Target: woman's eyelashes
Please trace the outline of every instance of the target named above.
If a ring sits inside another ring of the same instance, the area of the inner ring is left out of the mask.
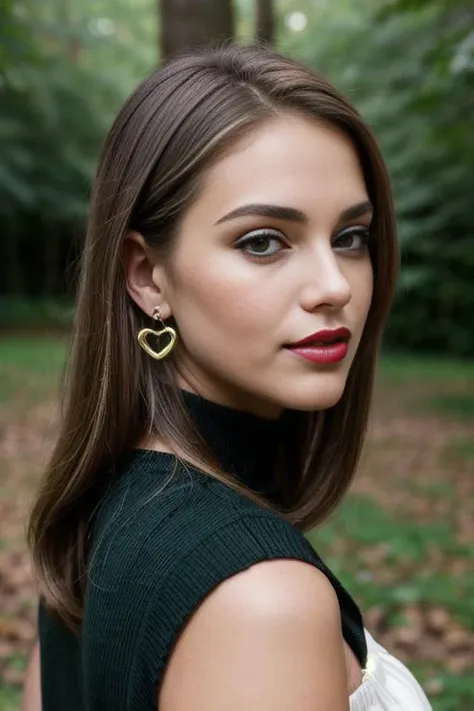
[[[246,256],[256,260],[265,260],[270,261],[278,258],[282,252],[287,251],[291,248],[287,241],[280,232],[267,229],[259,229],[246,234],[235,243],[234,247],[243,252]],[[337,233],[331,242],[332,248],[339,253],[347,253],[353,255],[359,255],[366,252],[371,233],[370,227],[362,225],[348,227]]]
[[[353,226],[346,228],[337,234],[332,243],[333,248],[338,251],[361,253],[366,250],[369,242],[371,233],[369,227],[365,226]]]
[[[246,255],[256,259],[269,259],[274,258],[283,250],[289,247],[282,237],[280,233],[268,230],[262,229],[247,234],[235,244],[236,248],[246,253]]]

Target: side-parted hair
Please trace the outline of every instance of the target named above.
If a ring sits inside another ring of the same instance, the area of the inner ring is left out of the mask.
[[[369,250],[374,272],[373,297],[366,324],[341,400],[333,407],[319,412],[288,412],[287,441],[282,444],[281,470],[277,473],[284,499],[279,513],[304,531],[319,523],[333,510],[350,486],[360,456],[367,425],[379,341],[395,289],[398,260],[391,191],[386,168],[371,131],[351,104],[321,76],[292,60],[264,48],[229,45],[190,53],[168,62],[141,84],[126,102],[112,126],[104,146],[93,189],[90,219],[83,253],[73,334],[64,382],[63,411],[58,439],[30,517],[28,535],[41,595],[48,608],[76,632],[80,629],[87,578],[87,528],[116,462],[144,436],[154,434],[213,476],[257,498],[218,466],[211,453],[193,430],[176,383],[174,357],[158,362],[146,355],[137,342],[137,331],[150,325],[150,317],[141,311],[127,293],[122,247],[128,230],[139,231],[161,260],[168,259],[184,213],[197,195],[207,170],[242,137],[282,114],[292,112],[335,127],[349,137],[359,157],[374,213]]]

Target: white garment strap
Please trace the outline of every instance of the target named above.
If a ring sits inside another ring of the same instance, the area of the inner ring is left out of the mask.
[[[365,634],[368,652],[367,664],[363,674],[363,681],[361,685],[350,697],[350,711],[432,711],[432,708],[421,686],[407,667],[399,660],[384,649],[381,645],[376,642],[369,632],[365,629]]]

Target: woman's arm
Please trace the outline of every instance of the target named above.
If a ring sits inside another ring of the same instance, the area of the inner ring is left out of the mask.
[[[40,657],[39,642],[36,643],[31,654],[24,686],[21,711],[42,711],[41,696],[40,661]]]
[[[334,589],[321,571],[299,560],[277,560],[259,563],[220,584],[204,601],[187,624],[176,645],[167,668],[159,695],[160,711],[222,711],[288,711],[349,711],[349,696],[339,606]]]

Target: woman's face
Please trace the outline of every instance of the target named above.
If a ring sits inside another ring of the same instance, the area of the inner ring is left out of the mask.
[[[371,304],[373,277],[367,244],[371,215],[368,193],[356,152],[348,138],[334,128],[292,115],[275,119],[242,140],[206,174],[200,195],[185,215],[169,265],[153,271],[164,299],[162,313],[175,317],[180,338],[175,349],[181,386],[215,401],[271,418],[286,408],[309,411],[331,407],[341,398]],[[314,334],[315,341],[299,349],[288,347]],[[318,334],[343,327],[351,332],[338,334]],[[332,341],[321,347],[324,337]]]

